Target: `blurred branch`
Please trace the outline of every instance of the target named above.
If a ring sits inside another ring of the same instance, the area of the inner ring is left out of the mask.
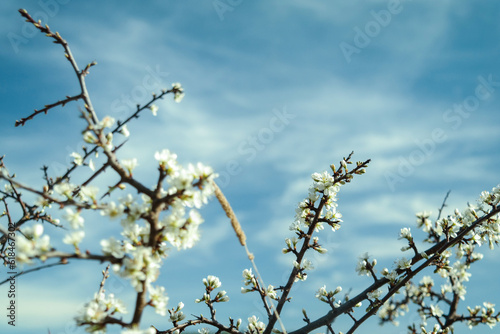
[[[82,93],[78,95],[70,97],[68,96],[67,95],[66,99],[58,101],[58,102],[44,106],[44,108],[39,110],[35,109],[34,113],[25,118],[21,118],[21,120],[16,120],[15,125],[16,127],[20,125],[24,126],[27,121],[32,119],[37,115],[41,113],[47,114],[48,110],[49,110],[60,105],[60,106],[64,107],[66,103],[70,102],[71,101],[75,101],[80,99],[84,97],[83,96]]]
[[[33,272],[52,267],[62,265],[64,265],[68,263],[64,261],[60,261],[60,262],[53,263],[44,265],[34,268],[26,270],[24,270],[12,276],[11,276],[3,281],[0,282],[0,286],[1,285],[8,282],[13,278],[19,277],[19,276],[27,274]]]

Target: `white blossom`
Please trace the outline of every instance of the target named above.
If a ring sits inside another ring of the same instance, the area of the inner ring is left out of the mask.
[[[95,186],[89,185],[87,186],[83,186],[80,188],[79,195],[83,202],[89,199],[90,199],[94,201],[96,200],[97,195],[99,191],[99,188]]]
[[[120,133],[125,137],[129,137],[130,135],[130,133],[128,129],[127,124],[125,124],[121,126]]]
[[[154,104],[153,104],[149,106],[149,108],[151,111],[153,115],[153,116],[157,116],[158,106]]]
[[[125,254],[126,247],[125,247],[123,242],[115,239],[114,237],[110,237],[109,239],[105,239],[101,240],[100,244],[102,248],[102,252],[106,255],[111,255],[115,257],[116,258],[123,258]]]
[[[112,219],[118,218],[123,215],[125,207],[121,204],[117,205],[115,202],[111,201],[111,202],[107,204],[105,208],[100,211],[101,215],[106,216],[107,216]]]
[[[430,305],[430,307],[431,315],[434,316],[441,317],[443,315],[443,311],[440,309],[438,305]]]
[[[24,236],[20,235],[16,237],[16,262],[21,265],[25,264],[29,264],[33,263],[32,258],[37,257],[42,257],[43,259],[43,254],[47,252],[53,248],[50,244],[50,237],[47,235],[43,235],[43,231],[44,229],[42,224],[36,224],[31,227],[27,227],[23,229]]]
[[[400,235],[399,239],[404,239],[411,240],[412,236],[411,233],[410,228],[404,228],[400,230]]]
[[[277,297],[277,293],[275,289],[274,290],[274,286],[270,285],[269,285],[265,292],[267,296],[268,296],[273,299],[276,299]]]
[[[86,330],[90,332],[96,332],[105,330],[105,325],[101,323],[108,315],[119,313],[127,313],[123,302],[115,298],[113,294],[109,294],[108,297],[102,292],[94,294],[94,298],[83,307],[75,318],[77,324],[88,326]]]
[[[83,161],[83,158],[79,153],[73,152],[69,155],[74,158],[74,161],[72,161],[76,164],[74,165],[82,165]]]
[[[170,321],[172,322],[176,322],[181,321],[186,318],[185,317],[184,313],[180,311],[183,309],[184,305],[182,302],[179,302],[177,307],[175,308],[171,311],[169,311],[170,313]]]
[[[165,294],[165,288],[162,286],[157,286],[155,287],[149,287],[148,291],[149,291],[152,306],[155,307],[155,312],[160,315],[165,316],[167,311],[166,307],[169,299]]]
[[[72,245],[76,247],[77,247],[80,242],[81,242],[85,235],[85,232],[83,231],[74,231],[69,234],[66,235],[63,239],[63,243]]]
[[[372,299],[377,299],[381,296],[382,292],[380,289],[376,289],[376,290],[371,291],[367,293],[367,298]]]
[[[395,263],[398,269],[407,269],[411,268],[411,259],[406,259],[406,257],[403,257],[395,261]]]
[[[242,274],[244,281],[245,286],[252,285],[252,286],[256,286],[256,281],[255,277],[252,272],[252,269],[245,269]]]
[[[183,89],[180,83],[173,83],[172,86],[174,90],[174,101],[178,103],[181,102],[185,94],[184,95]]]
[[[93,144],[97,143],[97,139],[92,132],[88,131],[86,131],[83,135],[83,137],[84,141],[88,143]]]
[[[211,289],[212,290],[217,288],[221,286],[221,283],[218,277],[211,275],[207,276],[209,277],[203,279],[203,282],[206,287]]]
[[[54,187],[54,191],[59,194],[64,196],[70,199],[72,198],[73,194],[72,194],[75,189],[75,185],[65,182],[61,182],[63,183],[56,184]]]
[[[121,164],[127,169],[129,173],[132,173],[132,170],[138,165],[137,158],[134,158],[130,159],[125,159],[121,160]]]
[[[115,122],[115,120],[113,117],[109,116],[105,116],[99,123],[97,127],[97,128],[101,129],[104,128],[108,128],[112,127]]]
[[[84,218],[79,215],[81,214],[77,211],[74,211],[70,208],[66,208],[65,211],[66,212],[63,216],[63,218],[67,220],[70,224],[73,229],[77,229],[83,227],[84,225]]]
[[[115,265],[113,268],[120,276],[131,280],[131,285],[135,288],[137,292],[143,292],[143,283],[149,283],[155,281],[159,274],[160,263],[158,258],[154,257],[150,247],[137,247],[129,251],[130,257],[125,257],[121,265]]]
[[[429,218],[431,214],[431,212],[429,212],[423,211],[425,212],[420,212],[416,214],[417,218],[417,225],[419,228],[422,227],[424,232],[429,232],[432,228],[432,223],[430,219]]]
[[[255,331],[259,333],[261,333],[263,332],[265,328],[265,324],[263,322],[259,321],[258,322],[259,318],[255,316],[252,316],[248,318],[248,330],[251,331]]]
[[[95,171],[95,167],[94,163],[92,159],[90,159],[88,164],[89,168],[93,171]]]

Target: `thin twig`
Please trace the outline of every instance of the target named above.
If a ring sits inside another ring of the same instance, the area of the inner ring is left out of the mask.
[[[19,277],[19,276],[33,272],[48,268],[60,265],[64,265],[68,263],[67,262],[61,261],[62,262],[58,262],[44,265],[34,268],[26,270],[20,272],[15,275],[11,276],[3,281],[0,282],[0,286],[1,285],[9,281],[13,278]]]
[[[450,189],[446,194],[444,198],[443,202],[440,208],[439,207],[438,215],[436,220],[439,220],[441,216],[442,212],[444,208],[445,206],[446,208],[446,202],[449,195],[451,191]]]

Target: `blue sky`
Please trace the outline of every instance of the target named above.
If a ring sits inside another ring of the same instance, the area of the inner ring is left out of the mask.
[[[323,285],[359,291],[371,281],[355,274],[357,257],[367,251],[379,260],[380,268],[390,267],[404,243],[397,239],[401,227],[415,227],[415,212],[430,210],[435,218],[446,192],[451,189],[447,210],[459,209],[499,183],[500,99],[500,43],[500,4],[493,0],[472,3],[447,1],[355,1],[331,2],[315,0],[263,1],[150,1],[146,3],[115,1],[85,2],[55,0],[35,2],[1,2],[0,7],[0,147],[9,168],[25,183],[41,184],[41,165],[47,165],[56,171],[69,163],[69,153],[80,150],[83,121],[78,118],[78,104],[70,104],[30,121],[24,127],[14,128],[15,121],[48,104],[78,92],[77,81],[59,46],[30,29],[17,12],[21,6],[65,37],[81,67],[94,60],[98,61],[86,81],[98,115],[125,119],[135,104],[147,102],[148,94],[180,81],[187,94],[180,105],[168,99],[157,104],[160,108],[157,118],[146,112],[130,126],[131,138],[121,153],[123,158],[137,157],[140,164],[134,175],[146,183],[153,181],[154,153],[166,147],[177,153],[182,163],[202,161],[221,173],[220,184],[238,215],[266,284],[281,285],[292,260],[281,253],[297,203],[307,195],[311,172],[322,171],[354,150],[354,160],[372,159],[368,172],[340,190],[339,210],[345,218],[341,231],[319,236],[330,253],[312,259],[316,266],[305,283],[297,285],[293,301],[283,313],[284,322],[293,329],[300,325],[300,309],[305,307],[312,318],[328,311],[313,295]],[[209,310],[193,302],[203,294],[202,278],[210,274],[219,276],[232,302],[219,306],[218,319],[245,318],[262,311],[257,296],[240,294],[242,270],[251,266],[221,210],[214,200],[202,212],[205,220],[201,242],[194,249],[172,254],[165,263],[159,283],[166,285],[171,307],[183,300],[186,314],[207,314]],[[73,314],[97,291],[103,264],[72,262],[69,266],[50,269],[19,278],[18,325],[13,333],[29,333],[50,328],[51,333],[83,333],[71,326]],[[489,301],[500,305],[498,254],[483,247],[484,259],[474,270],[463,306],[481,304],[486,295]],[[100,239],[119,230],[111,223],[89,215],[86,247],[96,250]],[[389,333],[401,333],[414,317],[402,318],[400,327],[377,327],[376,321],[367,322],[358,333]],[[133,296],[129,287],[115,280],[109,292],[116,291],[131,306]],[[142,324],[168,329],[167,321],[149,313]],[[349,318],[336,321],[342,331],[349,329]],[[490,332],[488,328],[478,328],[475,333]],[[225,11],[214,5],[226,4]]]

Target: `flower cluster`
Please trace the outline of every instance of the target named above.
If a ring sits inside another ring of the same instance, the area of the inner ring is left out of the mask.
[[[252,316],[248,318],[248,333],[253,334],[262,333],[266,327],[264,323],[261,321],[259,321],[259,318],[255,316]]]
[[[417,214],[417,226],[422,228],[425,232],[429,233],[429,237],[426,241],[435,241],[441,238],[454,238],[463,229],[468,227],[478,219],[481,215],[489,213],[490,209],[498,205],[500,198],[500,185],[493,188],[491,192],[483,191],[477,201],[477,205],[469,205],[462,213],[457,209],[453,214],[437,220],[433,225],[429,218],[429,213],[425,212]],[[492,250],[496,244],[500,243],[500,223],[498,214],[488,219],[487,223],[479,225],[470,231],[466,236],[466,240],[470,240],[479,245],[487,242]]]
[[[33,264],[32,258],[38,258],[44,260],[44,253],[46,253],[52,249],[52,246],[50,244],[50,237],[47,235],[43,235],[44,228],[42,224],[36,224],[31,227],[24,228],[23,231],[22,236],[18,236],[16,239],[16,262],[19,264]]]
[[[335,290],[331,291],[327,291],[326,286],[327,285],[323,285],[317,292],[315,296],[317,298],[321,301],[327,303],[333,307],[331,308],[336,308],[340,306],[341,305],[341,301],[340,300],[336,302],[335,303],[335,298],[334,296],[342,291],[342,287],[338,286]]]
[[[316,215],[319,215],[320,221],[316,222],[315,229],[318,231],[323,229],[323,222],[326,222],[335,231],[339,229],[342,215],[337,210],[337,194],[340,189],[340,183],[335,181],[334,176],[325,171],[321,173],[313,173],[311,176],[313,183],[309,189],[309,193],[308,197],[298,204],[296,211],[295,220],[290,227],[290,230],[295,231],[302,231],[303,227],[309,227]],[[319,199],[324,199],[320,209],[314,205]]]
[[[181,311],[184,307],[184,303],[180,302],[179,302],[177,306],[173,308],[168,310],[168,311],[170,315],[169,319],[174,325],[178,322],[183,320],[186,318],[185,314]]]
[[[360,257],[358,263],[356,267],[356,272],[361,276],[365,275],[370,276],[374,276],[375,272],[374,268],[377,263],[376,259],[369,261],[369,255],[370,254],[366,253]]]
[[[86,331],[93,333],[106,333],[106,324],[105,320],[107,317],[118,313],[123,314],[127,313],[125,306],[120,300],[115,298],[114,294],[110,294],[106,296],[104,292],[100,291],[94,295],[94,298],[89,302],[85,304],[84,308],[80,311],[79,315],[75,317],[76,323],[81,326],[86,325],[87,326]]]
[[[176,155],[167,150],[155,154],[161,169],[167,176],[170,187],[166,190],[160,189],[161,198],[157,201],[166,203],[162,210],[168,210],[166,215],[158,221],[155,227],[158,244],[150,244],[151,227],[150,223],[140,224],[140,220],[148,218],[152,211],[153,200],[148,196],[142,194],[142,203],[138,201],[129,194],[120,200],[118,204],[112,201],[102,207],[101,214],[112,219],[121,218],[123,240],[117,240],[113,237],[101,241],[102,250],[104,254],[123,260],[112,268],[123,277],[130,279],[131,283],[138,292],[142,291],[144,283],[148,284],[154,281],[159,274],[162,258],[166,256],[166,242],[179,249],[191,248],[199,238],[198,226],[204,221],[195,209],[190,209],[186,217],[186,207],[200,208],[206,202],[213,191],[210,182],[215,176],[211,168],[199,164],[195,166],[189,165],[186,169],[177,163]],[[149,244],[154,247],[144,246]]]
[[[150,300],[149,304],[155,308],[156,313],[161,315],[164,316],[166,315],[166,307],[169,299],[165,294],[165,288],[162,286],[149,286],[148,290],[150,298]]]
[[[174,101],[178,103],[180,103],[184,97],[185,94],[183,89],[180,83],[175,83],[173,84],[172,85],[172,90],[174,93]]]
[[[268,296],[270,299],[278,300],[277,291],[273,285],[270,285],[266,288],[261,288],[259,283],[255,276],[252,272],[252,269],[246,269],[243,271],[244,285],[247,286],[251,286],[251,288],[241,287],[241,293],[247,293],[253,291],[259,291],[262,297]]]
[[[468,306],[468,311],[471,319],[467,323],[470,329],[480,324],[487,324],[492,329],[500,320],[500,312],[495,314],[495,310],[494,308],[495,304],[484,302],[483,305],[484,307],[477,306],[473,309]]]
[[[324,254],[328,251],[320,245],[318,236],[313,237],[313,232],[318,232],[324,229],[326,224],[334,231],[339,230],[342,216],[338,210],[337,197],[341,185],[351,181],[353,174],[363,174],[369,160],[362,162],[358,162],[356,167],[350,172],[346,166],[350,163],[351,154],[348,158],[342,160],[340,169],[337,171],[332,163],[331,167],[333,174],[326,171],[311,174],[313,182],[309,189],[308,196],[297,205],[294,222],[290,225],[289,229],[297,234],[292,238],[285,238],[286,247],[282,251],[284,254],[293,253],[297,259],[293,261],[294,270],[293,275],[294,282],[307,280],[307,275],[306,270],[313,269],[312,261],[303,258],[304,254],[308,249],[312,249],[320,254]],[[298,249],[298,244],[302,241],[304,245]]]
[[[471,278],[470,265],[484,258],[481,253],[476,252],[476,248],[487,242],[492,249],[499,242],[500,226],[498,213],[480,221],[479,217],[490,214],[490,210],[497,210],[500,197],[500,187],[496,186],[491,192],[482,192],[476,205],[470,205],[463,211],[455,210],[453,214],[439,219],[433,223],[430,219],[430,213],[426,212],[417,213],[417,226],[429,235],[425,241],[433,243],[444,242],[465,234],[462,240],[446,250],[434,255],[432,264],[435,268],[435,272],[444,279],[446,283],[439,285],[436,292],[434,280],[429,276],[424,276],[418,285],[408,281],[403,292],[403,298],[399,300],[392,299],[380,308],[379,315],[383,321],[398,322],[394,319],[408,311],[409,303],[417,305],[422,322],[422,333],[447,333],[452,329],[450,324],[444,329],[438,324],[429,332],[425,330],[428,318],[440,319],[448,316],[446,308],[450,308],[450,300],[465,299],[466,291],[466,283]],[[492,327],[499,321],[500,312],[495,314],[494,305],[490,303],[484,303],[484,307],[468,308],[469,316],[463,316],[470,328],[482,323]],[[395,262],[396,270],[389,272],[386,268],[382,272],[383,276],[390,280],[391,285],[397,283],[398,277],[404,270],[412,268],[412,260],[404,257]],[[406,239],[410,246],[402,250],[412,248],[416,251],[412,235],[409,228],[403,228],[400,233],[400,239]],[[420,252],[421,258],[428,260],[429,256],[424,252]],[[454,253],[456,260],[452,260]],[[427,298],[434,302],[429,303]]]
[[[215,302],[225,302],[229,301],[229,297],[226,295],[226,291],[222,290],[218,292],[212,300],[210,293],[221,286],[221,283],[218,277],[211,275],[207,276],[209,277],[203,279],[203,284],[204,282],[206,292],[204,293],[203,297],[195,300],[196,303],[204,302],[209,305]]]

